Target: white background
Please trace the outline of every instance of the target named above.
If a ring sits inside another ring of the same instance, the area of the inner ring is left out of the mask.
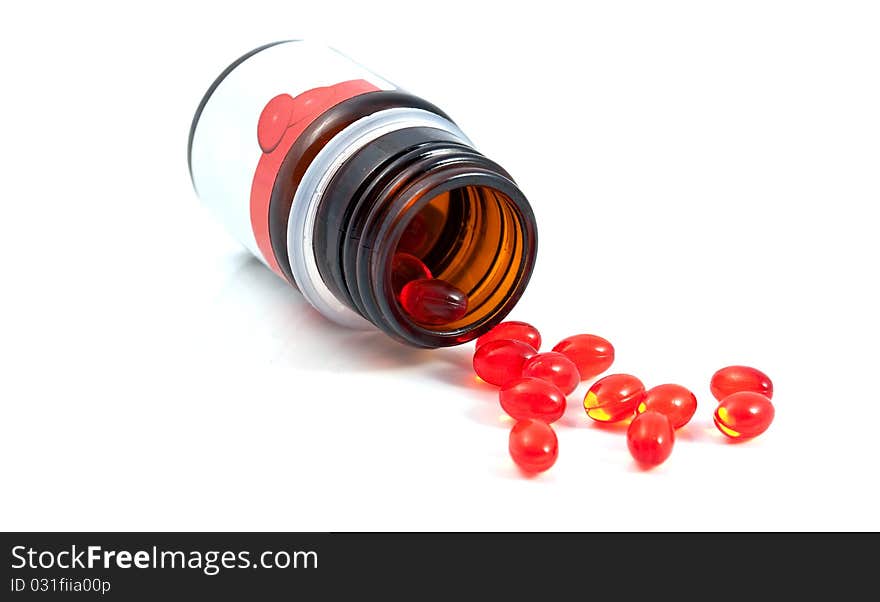
[[[879,365],[880,13],[872,2],[531,2],[286,2],[107,4],[17,2],[3,10],[0,110],[0,238],[3,282],[0,340],[0,529],[49,530],[878,530]],[[523,479],[507,456],[508,429],[491,388],[474,383],[469,367],[472,346],[436,351],[413,351],[376,334],[347,333],[318,317],[294,291],[243,252],[202,209],[189,183],[185,150],[190,119],[204,91],[227,64],[258,44],[301,35],[328,42],[392,81],[446,109],[483,152],[509,169],[531,199],[539,222],[540,251],[532,283],[511,318],[534,322],[549,345],[577,331],[601,334],[616,344],[619,359],[612,370],[638,374],[646,383],[677,382],[693,388],[701,403],[665,465],[646,473],[633,467],[621,428],[599,428],[582,414],[582,384],[557,428],[561,449],[558,464],[539,478]],[[775,380],[777,419],[765,435],[746,444],[727,444],[711,424],[710,375],[729,363],[755,364]]]

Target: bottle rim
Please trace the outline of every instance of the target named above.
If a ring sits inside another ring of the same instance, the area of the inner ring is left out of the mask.
[[[363,254],[357,261],[357,281],[366,310],[372,322],[384,325],[389,334],[412,345],[430,348],[457,345],[476,338],[489,330],[503,319],[513,308],[525,292],[535,264],[537,249],[537,232],[533,211],[524,194],[506,172],[495,163],[479,154],[469,157],[467,165],[458,165],[454,162],[443,163],[436,169],[428,169],[403,191],[398,194],[373,224],[366,224],[365,231],[374,231],[361,242],[359,251]],[[417,322],[404,311],[394,293],[391,278],[391,264],[400,239],[412,217],[438,197],[450,191],[472,187],[501,194],[496,200],[515,214],[515,219],[507,226],[519,230],[513,234],[522,246],[513,281],[498,297],[500,301],[490,305],[479,320],[462,321],[458,327],[432,328]]]

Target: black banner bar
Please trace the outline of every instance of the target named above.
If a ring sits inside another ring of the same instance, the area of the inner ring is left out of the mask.
[[[465,583],[497,594],[545,584],[549,589],[586,588],[583,593],[610,583],[627,600],[639,589],[659,596],[666,584],[703,582],[707,587],[754,588],[756,583],[772,583],[786,577],[786,589],[803,584],[815,588],[824,577],[832,579],[837,595],[856,585],[858,578],[873,575],[877,534],[659,533],[98,533],[0,533],[3,555],[0,600],[51,599],[137,600],[216,599],[350,599],[352,591],[372,594],[398,592],[415,601],[443,591],[462,594],[455,599],[471,599],[460,590]]]

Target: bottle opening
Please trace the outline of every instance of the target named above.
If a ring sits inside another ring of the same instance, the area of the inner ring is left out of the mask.
[[[405,211],[399,227],[400,236],[386,266],[386,285],[394,292],[397,314],[409,327],[443,336],[453,335],[454,340],[465,340],[476,336],[474,329],[489,323],[500,313],[505,313],[520,296],[525,286],[534,256],[534,232],[525,216],[523,204],[515,201],[508,193],[488,184],[470,184],[435,193],[428,193],[414,203],[410,211]],[[402,289],[408,280],[427,278],[442,281],[441,291],[424,303],[439,305],[439,321],[435,312],[428,319],[408,307]],[[459,293],[450,291],[459,291],[465,297],[466,309],[460,307]],[[411,258],[416,258],[427,270],[421,269]],[[469,333],[456,337],[456,333]],[[444,320],[443,313],[451,319]]]
[[[536,223],[530,205],[521,190],[503,169],[462,142],[455,133],[422,126],[401,128],[377,137],[346,158],[327,184],[316,205],[313,254],[323,286],[333,298],[392,337],[418,347],[438,347],[455,345],[478,337],[504,318],[522,295],[533,268],[537,245]]]

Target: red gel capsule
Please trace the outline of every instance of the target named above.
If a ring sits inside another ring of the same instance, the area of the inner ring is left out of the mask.
[[[535,419],[550,423],[555,421],[563,416],[566,406],[566,398],[564,393],[553,383],[538,378],[524,377],[510,381],[501,388],[499,395],[500,403],[505,412],[517,420]]]
[[[575,390],[580,381],[578,370],[574,363],[565,355],[555,352],[537,353],[524,363],[522,373],[523,377],[534,377],[551,382],[562,391],[564,395],[568,395]]]
[[[429,269],[419,258],[409,254],[399,252],[394,255],[391,265],[391,277],[392,289],[396,295],[399,295],[405,285],[410,282],[416,280],[433,278]]]
[[[404,310],[417,322],[432,325],[440,325],[452,323],[460,319],[467,313],[468,301],[466,294],[446,281],[434,278],[409,281],[400,292],[400,303]]]
[[[508,321],[499,324],[483,335],[476,340],[476,348],[478,349],[483,345],[494,340],[517,340],[528,344],[538,351],[541,345],[541,336],[538,330],[533,326],[525,322],[513,321]]]
[[[523,470],[529,473],[535,473],[547,470],[554,464],[558,456],[558,442],[556,434],[548,424],[539,420],[524,420],[516,423],[509,434],[509,452],[514,462]]]
[[[584,407],[588,416],[599,422],[618,422],[631,417],[635,412],[637,407],[644,399],[646,392],[643,384],[637,377],[627,374],[612,374],[596,381],[589,390],[584,399]]]
[[[675,384],[664,384],[648,389],[644,398],[637,408],[638,415],[647,411],[655,411],[665,415],[670,421],[674,429],[680,428],[689,422],[697,409],[697,400],[694,394],[685,387]]]
[[[610,342],[603,338],[596,335],[586,334],[580,334],[566,338],[553,347],[553,351],[561,353],[565,355],[574,362],[578,369],[581,380],[588,380],[595,377],[609,369],[614,360],[614,349]]]
[[[528,344],[513,340],[497,340],[485,344],[476,351],[473,358],[473,364],[474,370],[479,377],[490,384],[501,386],[512,380],[520,378],[524,362],[529,358],[535,355],[536,351]]]
[[[745,391],[759,393],[772,400],[773,386],[768,376],[755,368],[744,366],[734,365],[720,369],[712,376],[710,388],[713,395],[719,402],[734,393]]]
[[[673,449],[675,436],[673,426],[667,416],[658,412],[649,410],[636,416],[630,424],[627,430],[627,445],[632,456],[638,463],[649,467],[661,464],[669,457]]]
[[[732,439],[745,439],[757,436],[767,430],[775,415],[775,409],[769,398],[762,394],[750,391],[741,391],[732,394],[723,399],[715,410],[714,417],[714,423],[721,432]]]

